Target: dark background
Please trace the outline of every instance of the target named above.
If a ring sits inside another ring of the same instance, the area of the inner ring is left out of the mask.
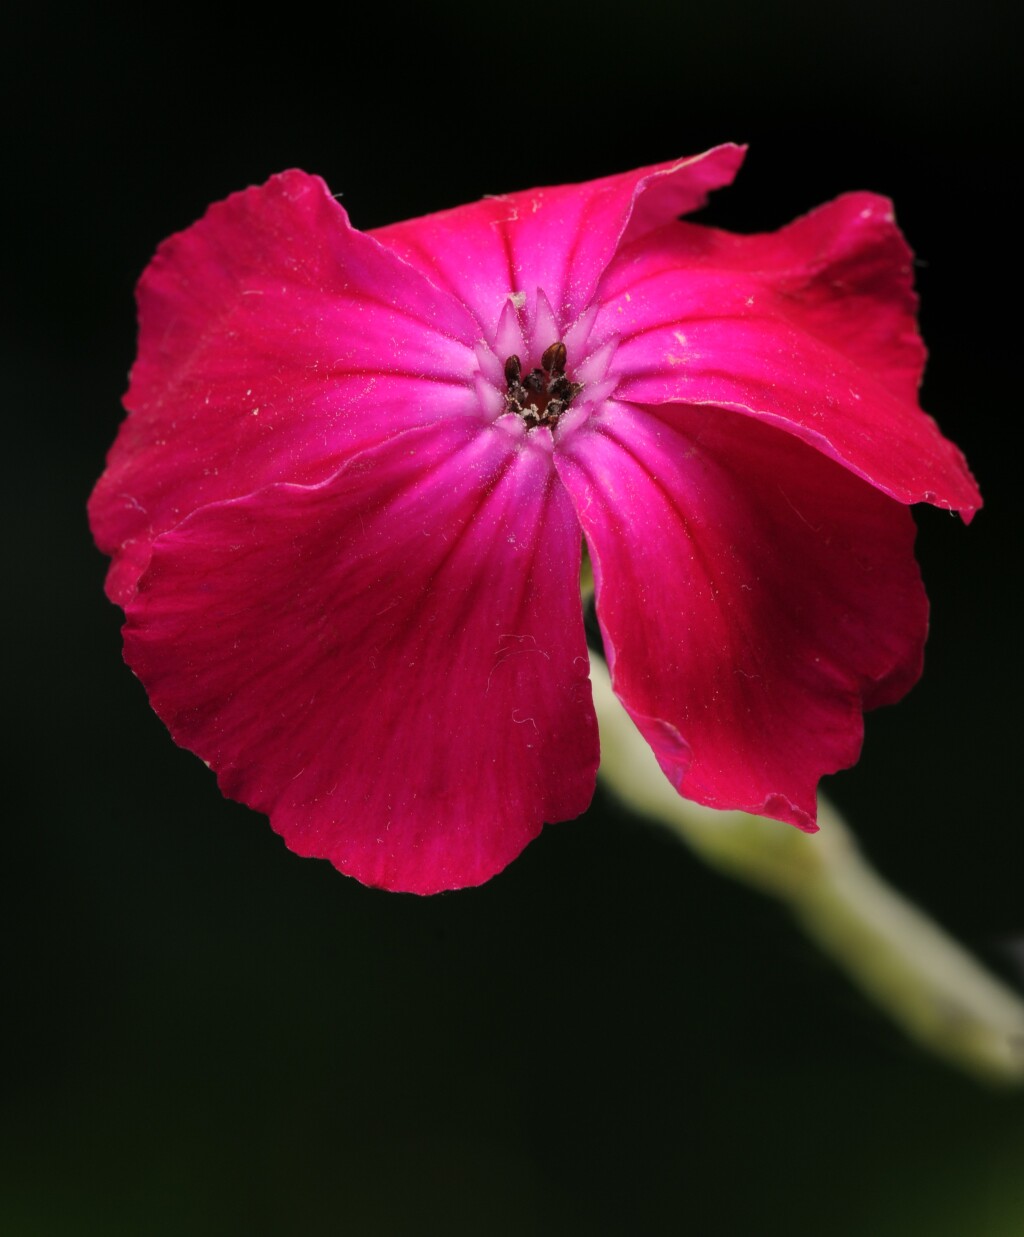
[[[848,188],[887,192],[920,259],[922,326],[933,355],[922,400],[971,459],[989,504],[969,530],[944,513],[920,512],[920,554],[934,608],[927,674],[906,702],[871,718],[862,763],[829,783],[877,864],[1005,975],[1021,980],[1024,928],[1019,790],[1018,462],[1003,437],[1019,420],[1019,224],[1006,177],[1013,160],[1010,33],[994,0],[953,7],[868,0],[770,5],[717,0],[703,5],[438,5],[407,16],[383,4],[323,24],[302,6],[281,6],[270,21],[248,7],[127,14],[105,6],[6,5],[3,57],[9,321],[2,334],[9,699],[3,1107],[0,1111],[0,1234],[745,1234],[1017,1237],[1024,1229],[1024,1097],[984,1089],[921,1057],[821,959],[775,906],[709,873],[680,846],[600,799],[582,821],[553,827],[490,886],[426,901],[367,890],[323,864],[292,857],[261,818],[220,798],[210,773],[170,741],[120,657],[119,613],[102,598],[103,561],[90,544],[83,505],[115,433],[134,344],[133,284],[159,239],[197,219],[209,202],[290,165],[321,173],[364,228],[505,190],[588,178],[740,139],[752,147],[737,186],[717,195],[706,218],[737,230],[769,229]]]

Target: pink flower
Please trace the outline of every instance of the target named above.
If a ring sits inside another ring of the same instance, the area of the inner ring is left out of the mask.
[[[140,341],[121,431],[90,504],[96,542],[113,557],[107,591],[126,610],[125,654],[175,738],[214,768],[224,793],[267,813],[293,851],[324,858],[367,884],[424,893],[482,882],[504,867],[547,822],[576,817],[591,801],[599,755],[579,590],[582,542],[593,564],[598,616],[616,691],[681,794],[705,804],[766,814],[812,830],[817,779],[857,759],[865,709],[900,698],[919,676],[928,609],[914,557],[910,503],[926,501],[971,515],[981,498],[961,456],[916,404],[924,352],[915,327],[910,254],[884,198],[850,193],[773,234],[738,236],[678,220],[735,175],[744,151],[726,145],[696,157],[583,184],[517,193],[361,234],[319,179],[291,170],[212,207],[199,223],[164,243],[139,283]]]

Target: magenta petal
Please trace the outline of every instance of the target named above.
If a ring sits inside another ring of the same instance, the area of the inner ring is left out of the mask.
[[[556,479],[546,431],[530,440],[500,424],[483,430],[456,420],[404,433],[356,458],[335,477],[313,488],[277,484],[241,500],[205,508],[156,542],[149,568],[127,608],[126,655],[175,738],[215,768],[223,792],[269,814],[291,849],[324,858],[367,884],[422,893],[481,883],[505,866],[549,822],[584,812],[593,793],[598,751],[578,585],[581,536],[570,498]]]
[[[894,221],[889,201],[858,192],[841,198],[774,234],[742,237],[683,223],[663,229],[621,253],[600,288],[602,308],[590,338],[618,337],[619,398],[645,404],[679,401],[731,409],[779,426],[814,446],[902,503],[926,501],[970,515],[982,501],[963,458],[916,402],[925,353],[916,329],[911,254]]]
[[[348,455],[389,435],[442,415],[478,415],[471,383],[478,330],[468,312],[367,236],[355,231],[321,179],[293,170],[215,204],[198,224],[164,242],[139,283],[140,349],[125,402],[129,412],[89,506],[97,544],[114,557],[107,589],[119,603],[129,597],[156,537],[205,504],[238,497],[277,481],[314,483],[330,477]]]
[[[564,331],[588,305],[600,277],[620,243],[631,241],[705,203],[708,193],[731,182],[743,158],[743,147],[724,145],[700,155],[576,185],[548,187],[490,197],[474,204],[377,229],[372,235],[476,312],[482,330],[492,332],[508,295],[522,292],[531,299],[542,288]]]
[[[653,748],[666,774],[685,796],[717,808],[738,808],[813,827],[818,777],[854,763],[862,741],[862,709],[896,700],[919,676],[928,608],[913,554],[914,527],[910,512],[792,436],[732,412],[688,407],[640,410],[613,404],[568,440],[557,466],[575,501],[594,564],[599,618],[615,689]]]

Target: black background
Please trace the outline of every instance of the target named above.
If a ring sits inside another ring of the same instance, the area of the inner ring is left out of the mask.
[[[923,330],[932,354],[922,400],[972,461],[988,503],[970,530],[944,513],[920,511],[920,554],[934,610],[926,676],[905,703],[870,718],[862,764],[829,784],[878,866],[1009,977],[1024,946],[1019,786],[1018,461],[1004,435],[1020,419],[1017,206],[1006,183],[1019,135],[1010,129],[1012,35],[995,0],[954,7],[866,0],[767,6],[719,0],[703,5],[434,6],[406,16],[384,5],[316,20],[303,6],[135,12],[10,4],[3,38],[8,322],[2,334],[9,665],[4,1054],[0,1158],[0,1232],[15,1234],[592,1234],[649,1233],[1017,1236],[1024,1228],[1024,1100],[978,1087],[919,1055],[827,966],[774,906],[708,873],[679,845],[600,800],[582,821],[549,828],[507,872],[482,889],[425,900],[368,891],[322,864],[292,857],[261,818],[221,799],[204,766],[173,746],[120,657],[119,614],[102,598],[103,561],[90,544],[83,505],[115,433],[134,344],[133,284],[159,239],[197,219],[210,201],[290,165],[321,173],[364,228],[505,190],[584,179],[740,139],[752,147],[736,187],[718,194],[705,217],[736,230],[770,229],[848,188],[887,192],[918,256]]]

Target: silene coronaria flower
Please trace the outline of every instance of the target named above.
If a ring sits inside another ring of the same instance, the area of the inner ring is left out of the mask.
[[[230,197],[162,246],[139,283],[140,337],[124,423],[89,506],[96,541],[112,558],[107,592],[126,612],[125,655],[175,739],[210,764],[224,793],[266,813],[294,852],[322,857],[367,884],[423,893],[480,883],[504,867],[547,823],[579,816],[591,801],[599,755],[580,593],[582,547],[592,563],[597,616],[615,691],[681,795],[712,807],[745,809],[813,830],[818,777],[853,763],[861,746],[864,710],[899,699],[919,676],[928,618],[908,504],[923,501],[971,515],[981,500],[963,459],[916,403],[925,352],[916,330],[911,255],[884,197],[851,192],[774,233],[741,236],[679,220],[736,175],[744,150],[728,144],[699,156],[581,184],[518,192],[361,234],[320,179],[292,170]]]

